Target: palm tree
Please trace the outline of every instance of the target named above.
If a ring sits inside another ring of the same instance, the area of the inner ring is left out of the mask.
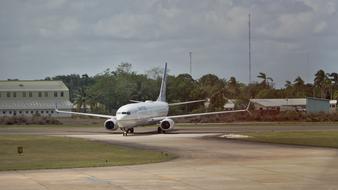
[[[301,97],[305,96],[304,90],[305,86],[305,83],[303,79],[299,76],[294,80],[294,84],[293,86],[295,87],[296,93],[295,92],[296,96],[303,96]],[[298,93],[299,92],[301,93]]]
[[[299,76],[294,80],[294,85],[298,87],[301,87],[305,85],[303,84],[305,84],[303,79]]]
[[[272,78],[267,76],[266,73],[260,72],[258,76],[256,77],[261,79],[262,79],[262,80],[261,84],[265,87],[269,87],[269,80],[272,84],[273,80]]]
[[[335,90],[338,86],[338,73],[332,72],[334,73],[328,74],[328,75],[333,83],[333,87]]]
[[[291,81],[287,80],[285,82],[285,86],[284,84],[285,88],[289,88],[293,86],[292,85]]]
[[[320,89],[320,97],[323,98],[325,97],[325,93],[327,84],[327,76],[323,70],[319,70],[315,75],[314,84],[316,87]]]
[[[227,82],[227,86],[226,86],[228,90],[225,90],[225,92],[228,92],[228,97],[226,98],[234,98],[239,97],[240,91],[239,85],[235,77],[230,77],[229,81]]]

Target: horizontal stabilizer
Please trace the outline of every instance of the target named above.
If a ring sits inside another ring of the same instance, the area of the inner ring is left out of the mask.
[[[167,105],[171,106],[182,105],[195,103],[208,101],[206,100],[195,100],[193,101],[180,102],[174,103],[170,103]]]
[[[137,103],[143,102],[144,101],[133,100],[129,100],[130,102]]]

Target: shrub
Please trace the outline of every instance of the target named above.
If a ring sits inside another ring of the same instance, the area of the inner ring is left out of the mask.
[[[9,116],[0,117],[0,124],[11,125],[26,125],[35,124],[44,125],[51,124],[58,125],[62,124],[60,121],[54,118],[50,117],[36,115],[32,117],[17,116],[7,117]]]

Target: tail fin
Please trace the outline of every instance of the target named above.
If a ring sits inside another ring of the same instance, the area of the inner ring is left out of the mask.
[[[165,63],[165,65],[162,81],[160,91],[157,101],[164,101],[165,103],[166,99],[166,90],[167,74],[167,63]]]

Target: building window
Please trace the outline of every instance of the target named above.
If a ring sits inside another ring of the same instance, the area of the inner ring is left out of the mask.
[[[44,96],[47,97],[48,97],[48,92],[44,92]]]
[[[50,111],[46,111],[47,115],[49,112]]]
[[[11,95],[10,92],[7,92],[7,98],[10,98]]]
[[[13,96],[15,99],[16,95],[16,92],[13,92]]]
[[[4,114],[6,114],[6,111],[1,112]]]
[[[9,111],[9,114],[12,114],[12,111]]]
[[[38,92],[38,97],[42,97],[42,92]]]
[[[35,112],[32,111],[29,113],[33,114]]]
[[[57,92],[54,92],[54,97],[57,97]]]
[[[29,97],[32,97],[32,92],[29,92]]]
[[[27,114],[30,112],[26,111],[24,112]]]
[[[20,114],[22,114],[22,111],[19,111]]]
[[[51,111],[52,115],[54,112],[55,111]]]
[[[61,92],[60,95],[62,97],[64,97],[64,92]]]
[[[41,111],[41,114],[45,113],[43,112],[45,111]]]
[[[24,97],[26,97],[26,92],[23,92],[22,95]]]

